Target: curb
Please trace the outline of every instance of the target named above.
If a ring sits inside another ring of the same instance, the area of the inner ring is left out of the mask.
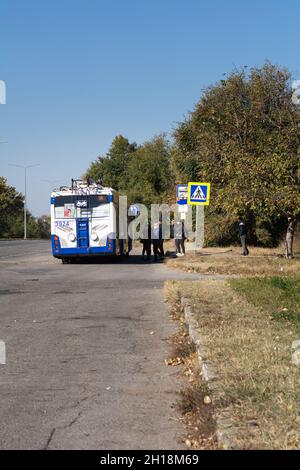
[[[190,337],[196,346],[201,371],[204,379],[207,383],[212,395],[214,395],[215,383],[218,377],[216,370],[212,364],[206,358],[207,355],[203,340],[199,331],[199,326],[195,318],[187,299],[181,296],[181,303],[185,317],[186,323],[187,323]],[[216,436],[219,448],[225,450],[234,449],[234,433],[235,431],[229,417],[224,413],[217,412],[213,415],[216,422]]]

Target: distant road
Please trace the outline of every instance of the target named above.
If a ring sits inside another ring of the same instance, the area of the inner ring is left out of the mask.
[[[7,258],[11,256],[16,257],[23,256],[27,256],[31,254],[37,254],[50,253],[50,241],[46,240],[0,240],[0,258]]]
[[[141,256],[131,256],[123,262],[105,261],[98,264],[65,265],[51,256],[49,241],[0,241],[0,340],[6,341],[7,365],[0,365],[0,449],[180,449],[183,431],[174,405],[181,385],[174,368],[165,366],[164,361],[171,353],[167,339],[174,333],[176,326],[171,320],[160,289],[166,279],[194,279],[193,275],[172,271],[159,264],[141,262]]]

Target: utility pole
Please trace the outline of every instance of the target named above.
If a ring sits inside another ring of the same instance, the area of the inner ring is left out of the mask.
[[[39,166],[39,164],[28,165],[26,166],[15,164],[9,164],[9,166],[13,166],[15,167],[22,168],[24,171],[24,240],[27,240],[27,169]]]

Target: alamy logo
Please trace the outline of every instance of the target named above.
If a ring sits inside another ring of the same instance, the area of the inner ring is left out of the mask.
[[[194,192],[191,197],[191,199],[196,200],[206,200],[206,197],[201,187],[202,186],[198,186]]]
[[[4,105],[5,103],[6,105],[6,85],[4,81],[0,80],[0,104]]]

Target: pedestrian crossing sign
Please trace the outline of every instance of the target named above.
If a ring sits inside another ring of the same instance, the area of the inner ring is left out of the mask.
[[[191,205],[197,205],[208,206],[210,202],[210,183],[196,182],[189,182],[188,185],[188,204]]]

